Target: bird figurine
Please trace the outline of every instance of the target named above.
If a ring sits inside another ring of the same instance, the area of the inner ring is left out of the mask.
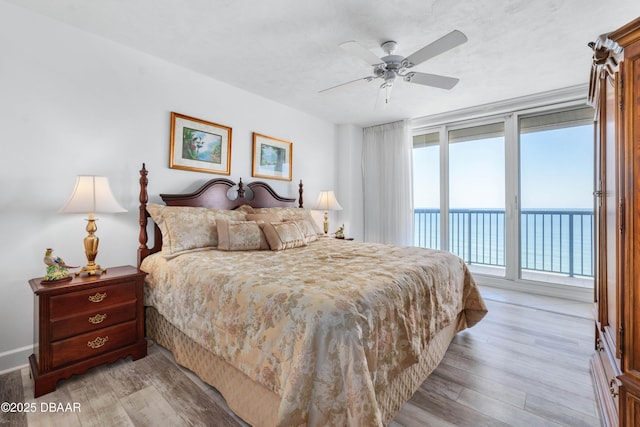
[[[60,257],[53,255],[53,249],[47,247],[43,260],[46,266],[47,273],[43,278],[41,283],[47,283],[49,284],[68,280],[72,279],[68,270],[70,268],[76,268],[76,267],[67,265]]]
[[[53,249],[47,247],[43,261],[48,266],[53,267],[57,269],[62,269],[77,268],[77,266],[71,266],[67,265],[63,259],[57,256],[53,256]]]

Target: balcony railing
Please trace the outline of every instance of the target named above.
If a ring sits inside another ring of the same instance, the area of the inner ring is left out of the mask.
[[[593,229],[593,211],[586,209],[547,210],[528,209],[521,211],[520,223],[521,259],[521,269],[561,274],[569,276],[593,277],[593,248],[594,242]],[[468,263],[501,267],[505,267],[505,211],[497,209],[449,209],[449,250],[458,255]],[[440,249],[440,211],[436,209],[414,209],[415,242],[416,246]]]

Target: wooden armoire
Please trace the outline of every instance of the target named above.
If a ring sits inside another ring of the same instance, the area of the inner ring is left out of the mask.
[[[596,234],[595,285],[596,317],[595,353],[591,365],[596,392],[596,398],[604,424],[608,426],[640,426],[640,17],[589,44],[594,50],[589,92],[589,100],[596,110],[595,143],[595,192]]]

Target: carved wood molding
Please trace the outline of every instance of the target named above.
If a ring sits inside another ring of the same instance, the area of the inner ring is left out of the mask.
[[[616,43],[623,48],[625,48],[631,44],[635,43],[640,41],[640,31],[638,31],[640,28],[640,16],[634,20],[630,22],[622,27],[609,34],[607,37]]]
[[[613,76],[618,69],[619,64],[623,58],[623,50],[621,46],[605,34],[600,36],[595,42],[588,43],[588,45],[593,51],[593,59],[591,69],[589,84],[589,90],[587,102],[597,110],[599,101],[600,91],[600,81],[608,76]]]

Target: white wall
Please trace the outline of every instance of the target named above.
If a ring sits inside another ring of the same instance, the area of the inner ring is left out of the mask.
[[[336,197],[344,210],[337,212],[337,222],[329,223],[333,232],[341,224],[345,224],[345,236],[353,238],[362,242],[364,238],[364,211],[362,163],[362,153],[363,129],[354,125],[338,125],[337,130],[337,137],[338,141],[337,152],[338,180]]]
[[[82,244],[85,224],[83,215],[64,215],[56,213],[70,195],[77,174],[108,175],[116,197],[129,213],[99,216],[97,235],[101,238],[97,262],[104,266],[135,264],[138,241],[138,171],[144,161],[149,171],[149,191],[152,201],[158,201],[157,193],[190,191],[216,175],[168,169],[169,115],[172,111],[233,127],[231,179],[251,181],[251,159],[252,131],[258,132],[293,142],[293,182],[269,181],[283,195],[297,196],[297,182],[304,179],[306,205],[311,207],[321,189],[337,187],[336,127],[332,124],[163,61],[0,1],[0,223],[0,257],[4,266],[0,280],[0,371],[25,364],[33,342],[33,296],[26,280],[45,274],[42,258],[45,248],[51,247],[68,262],[81,265],[86,263]]]

